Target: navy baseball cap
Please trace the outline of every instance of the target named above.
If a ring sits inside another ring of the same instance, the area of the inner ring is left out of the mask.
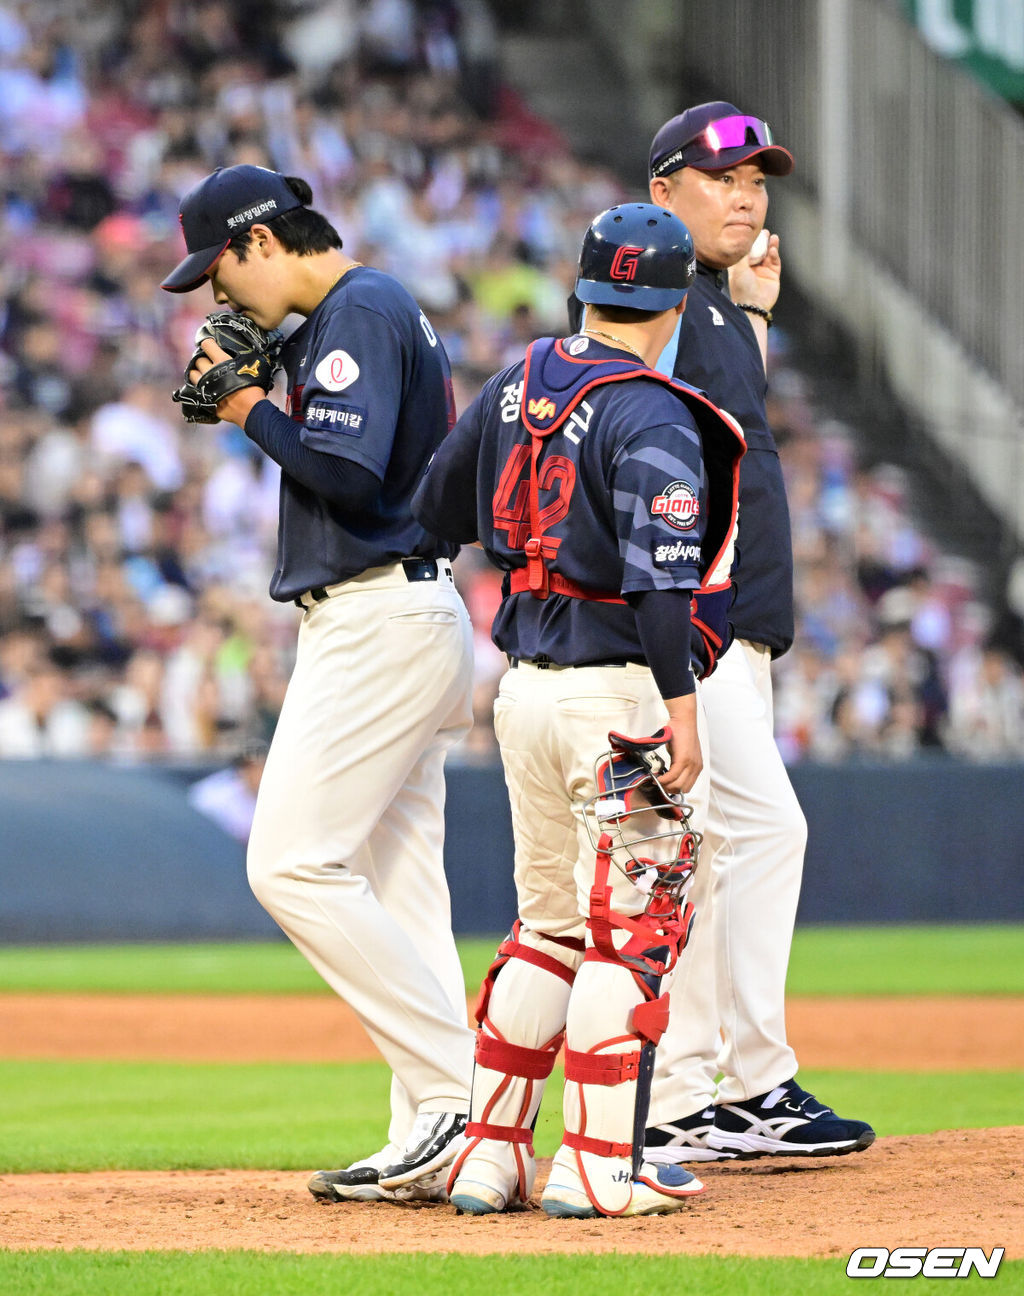
[[[187,292],[199,287],[233,238],[251,228],[255,223],[272,219],[286,211],[303,205],[280,173],[254,165],[242,164],[216,170],[192,188],[181,201],[179,214],[188,254],[162,282],[161,287],[170,292]]]
[[[714,101],[693,107],[672,118],[659,129],[651,145],[649,162],[651,178],[667,175],[686,166],[701,170],[722,170],[757,157],[764,172],[773,175],[788,175],[794,168],[794,159],[788,150],[775,143],[771,129],[764,120],[742,114],[732,105],[723,101]]]

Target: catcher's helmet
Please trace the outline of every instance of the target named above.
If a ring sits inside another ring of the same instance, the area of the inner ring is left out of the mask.
[[[678,305],[693,282],[696,274],[694,247],[689,231],[679,218],[663,208],[649,204],[622,204],[608,209],[594,219],[583,240],[575,291],[580,302],[646,311],[665,311]]]

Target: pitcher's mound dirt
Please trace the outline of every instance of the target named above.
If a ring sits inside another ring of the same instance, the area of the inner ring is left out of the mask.
[[[467,1219],[447,1205],[319,1205],[307,1194],[301,1172],[224,1172],[121,1173],[0,1176],[0,1244],[7,1248],[171,1249],[250,1248],[262,1251],[395,1253],[423,1251],[548,1253],[630,1251],[664,1253],[846,1257],[859,1246],[1005,1246],[1007,1259],[1024,1256],[1024,1127],[882,1139],[863,1153],[832,1159],[770,1159],[705,1167],[700,1173],[708,1188],[676,1215],[640,1220],[549,1221],[536,1205],[514,1214]],[[549,1166],[542,1162],[535,1201]]]

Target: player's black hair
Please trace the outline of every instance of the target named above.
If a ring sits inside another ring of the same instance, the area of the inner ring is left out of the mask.
[[[612,305],[591,303],[587,307],[587,320],[596,317],[611,323],[628,324],[647,323],[665,312],[631,309]]]
[[[308,206],[312,199],[312,189],[304,179],[289,176],[284,178],[290,189],[303,205],[264,222],[271,228],[285,250],[302,257],[325,252],[333,248],[341,249],[343,245],[341,236],[324,216]],[[239,262],[246,259],[251,231],[246,231],[231,239],[228,248],[236,252]]]

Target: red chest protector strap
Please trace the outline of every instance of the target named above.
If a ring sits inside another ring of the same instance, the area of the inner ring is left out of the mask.
[[[527,567],[516,569],[509,573],[510,593],[530,592],[539,598],[545,598],[550,592],[589,601],[624,605],[627,601],[615,594],[588,590],[566,577],[548,568],[543,560],[554,555],[543,551],[544,541],[530,538],[526,543]],[[536,592],[534,581],[539,582],[540,593]]]

